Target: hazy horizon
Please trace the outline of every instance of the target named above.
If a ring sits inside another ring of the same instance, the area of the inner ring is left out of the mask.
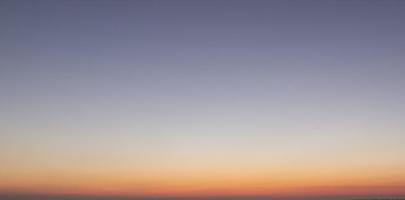
[[[34,194],[12,193],[0,193],[0,198],[10,200],[22,199],[20,200],[29,199],[39,199],[43,200],[48,199],[53,200],[57,200],[61,199],[66,200],[70,199],[95,200],[110,199],[123,200],[127,199],[134,200],[148,200],[152,199],[157,200],[163,199],[161,200],[401,200],[405,199],[405,195],[374,195],[370,196],[366,195],[331,195],[324,196],[320,195],[308,196],[269,196],[241,195],[236,196],[228,195],[223,196],[219,195],[205,196],[152,196],[141,196],[119,195],[88,195],[72,194],[68,195],[58,194]]]
[[[405,190],[405,1],[393,0],[115,0],[0,0],[0,194],[62,194],[111,196],[294,196],[298,197],[313,196],[404,196]]]

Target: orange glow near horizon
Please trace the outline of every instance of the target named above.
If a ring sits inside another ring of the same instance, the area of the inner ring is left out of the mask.
[[[194,185],[180,187],[172,186],[157,186],[152,189],[148,189],[144,191],[140,191],[135,188],[125,185],[113,185],[100,183],[91,185],[78,185],[72,186],[68,184],[63,186],[52,184],[41,184],[22,187],[17,185],[15,188],[4,188],[4,190],[0,190],[3,193],[8,193],[64,195],[84,195],[107,196],[164,196],[168,197],[187,196],[197,196],[201,197],[210,196],[292,196],[337,196],[341,195],[346,196],[369,195],[404,195],[405,184],[391,185],[347,185],[343,186],[329,185],[291,186],[274,186],[250,185],[238,184],[238,186],[192,186]]]
[[[388,176],[381,172],[372,174],[372,171],[364,171],[363,175],[359,175],[359,171],[346,172],[342,171],[316,171],[290,171],[279,171],[276,173],[264,173],[266,172],[231,174],[221,173],[206,172],[194,173],[186,172],[182,173],[178,172],[169,174],[140,175],[122,174],[95,174],[91,175],[85,174],[50,174],[46,177],[41,175],[6,179],[0,180],[0,191],[6,192],[23,193],[48,194],[79,195],[108,195],[131,196],[251,196],[264,196],[268,195],[277,196],[316,196],[353,195],[404,195],[405,181],[405,176]]]
[[[0,196],[34,194],[151,197],[266,196],[295,197],[380,196],[405,198],[405,0],[305,0],[172,0],[117,0],[86,1],[57,0],[0,0]]]

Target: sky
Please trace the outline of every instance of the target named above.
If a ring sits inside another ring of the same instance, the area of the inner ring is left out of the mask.
[[[152,196],[259,195],[405,195],[405,1],[384,1],[364,0],[343,1],[327,0],[210,0],[206,1],[188,0],[151,1],[108,0],[87,1],[71,0],[1,0],[0,9],[0,193],[82,194]]]

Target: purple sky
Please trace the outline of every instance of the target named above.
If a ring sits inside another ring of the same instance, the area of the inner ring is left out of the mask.
[[[215,155],[213,160],[229,159],[228,163],[217,164],[225,167],[229,162],[235,167],[239,166],[239,159],[250,159],[259,166],[283,163],[304,164],[329,162],[352,166],[353,161],[367,163],[388,163],[381,169],[403,170],[405,166],[405,51],[405,1],[374,1],[370,0],[336,1],[275,0],[183,1],[79,1],[75,0],[21,1],[1,0],[0,5],[0,161],[16,168],[8,174],[18,174],[20,169],[34,162],[47,166],[65,166],[82,160],[77,155],[85,154],[92,158],[101,153],[105,155],[103,159],[113,162],[116,158],[126,166],[136,162],[142,166],[184,164],[190,167],[206,164]],[[320,161],[310,160],[317,155]]]

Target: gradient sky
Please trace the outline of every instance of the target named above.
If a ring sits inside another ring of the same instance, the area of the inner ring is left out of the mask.
[[[0,191],[70,194],[175,195],[405,195],[405,1],[328,1],[282,0],[134,1],[98,1],[56,0],[19,1],[1,0],[0,5]]]

